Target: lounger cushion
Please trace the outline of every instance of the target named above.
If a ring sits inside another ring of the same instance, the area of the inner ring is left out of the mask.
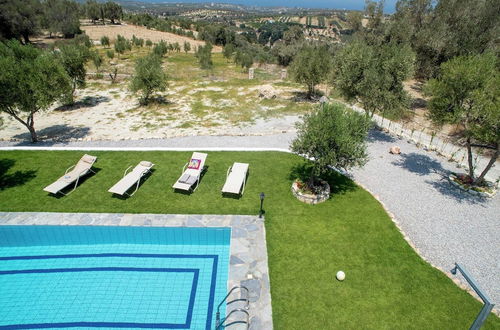
[[[188,174],[184,174],[179,180],[178,182],[190,185],[193,185],[197,180],[197,176],[190,175]]]
[[[152,167],[153,165],[151,162],[147,161],[142,161],[139,163],[141,166],[148,167]]]
[[[201,163],[201,159],[191,159],[188,166],[189,169],[194,169],[196,170],[200,168]]]
[[[91,164],[93,164],[95,161],[96,157],[85,154],[81,159],[81,161]]]
[[[191,175],[187,181],[188,182],[184,182],[187,184],[192,185],[195,183],[196,183],[197,179],[197,178],[198,177],[194,176]]]
[[[179,180],[179,182],[184,183],[188,183],[190,176],[189,174],[184,174]]]

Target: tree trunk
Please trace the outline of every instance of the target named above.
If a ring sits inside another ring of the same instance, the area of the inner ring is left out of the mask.
[[[307,96],[310,100],[311,99],[314,93],[314,85],[310,86],[312,85],[308,85],[308,91]]]
[[[27,126],[31,136],[31,142],[34,143],[38,142],[37,134],[34,128],[34,117],[32,111],[28,117],[27,124]]]
[[[34,113],[36,112],[30,112],[30,113],[26,121],[23,120],[13,112],[7,112],[7,113],[13,116],[16,120],[22,124],[29,130],[31,137],[31,142],[33,143],[38,142],[38,140],[36,132],[34,126]]]
[[[500,145],[497,145],[495,153],[494,153],[489,162],[478,178],[475,180],[474,180],[473,184],[481,183],[485,176],[495,163],[498,158],[500,154]]]
[[[30,43],[29,36],[29,34],[27,33],[23,33],[22,36],[24,40],[24,44],[26,44],[26,45]]]
[[[28,129],[30,131],[31,137],[31,142],[34,143],[38,142],[38,139],[37,134],[33,126],[29,126]]]
[[[474,182],[474,174],[473,157],[472,153],[470,137],[468,137],[466,141],[467,152],[469,171],[469,175],[470,179]]]

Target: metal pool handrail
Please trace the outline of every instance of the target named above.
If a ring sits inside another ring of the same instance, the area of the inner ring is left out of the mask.
[[[216,325],[216,330],[217,330],[228,327],[235,324],[246,324],[246,329],[248,330],[249,328],[249,314],[247,310],[240,308],[238,308],[233,310],[223,319],[218,321],[221,323],[217,324]],[[224,324],[231,315],[237,312],[241,312],[245,314],[246,316],[246,320],[240,320],[234,321],[224,325]]]
[[[219,304],[217,308],[216,317],[216,330],[220,330],[222,326],[226,327],[235,324],[247,323],[247,330],[249,326],[249,314],[247,311],[249,308],[249,289],[244,286],[234,286],[227,294],[224,298]],[[230,301],[225,304],[229,305],[236,302],[242,301],[246,303],[244,309],[240,308],[235,309],[230,312],[224,319],[220,320],[220,308],[231,294],[237,289],[244,290],[248,293],[246,298],[238,298]],[[228,317],[235,312],[242,312],[246,314],[246,321],[235,321],[228,324],[224,325],[224,323],[228,318]]]
[[[457,275],[457,269],[461,273],[466,280],[468,282],[484,303],[484,305],[480,312],[474,321],[470,328],[472,330],[476,330],[480,329],[486,319],[491,311],[493,309],[494,305],[489,298],[485,293],[479,286],[476,281],[475,281],[464,267],[457,263],[455,263],[455,267],[451,270],[452,275]]]

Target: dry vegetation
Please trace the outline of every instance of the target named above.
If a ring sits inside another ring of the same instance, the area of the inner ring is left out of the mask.
[[[63,107],[57,106],[46,114],[39,114],[36,119],[38,132],[42,139],[60,139],[109,140],[155,138],[195,135],[269,134],[283,131],[280,118],[287,115],[300,115],[310,110],[315,104],[300,99],[302,87],[289,81],[280,80],[280,67],[270,65],[255,69],[255,79],[249,81],[247,73],[233,63],[228,62],[220,53],[213,54],[214,67],[211,71],[201,70],[193,54],[171,53],[165,58],[163,66],[169,76],[169,86],[164,93],[159,93],[157,101],[147,106],[139,106],[137,97],[131,94],[128,88],[129,79],[134,70],[134,63],[137,58],[146,54],[151,50],[147,47],[137,48],[109,60],[105,55],[107,48],[98,46],[98,50],[104,59],[104,63],[99,70],[99,77],[93,64],[88,63],[87,88],[78,91],[77,102],[73,107]],[[12,119],[4,117],[5,124],[0,133],[0,139],[26,139],[25,129]],[[118,68],[118,81],[112,85],[108,75],[114,68]],[[293,124],[288,124],[287,129],[293,129]],[[262,96],[263,88],[266,96]]]
[[[99,40],[103,36],[108,36],[113,41],[115,40],[117,35],[121,35],[130,40],[134,34],[138,38],[148,39],[155,43],[163,40],[169,43],[173,43],[178,42],[181,46],[186,41],[190,43],[193,49],[200,45],[204,45],[205,41],[196,40],[183,36],[177,35],[172,33],[153,30],[148,29],[144,27],[124,24],[120,25],[83,25],[82,28],[89,37],[93,40]],[[216,45],[213,49],[214,52],[221,52],[222,48]]]

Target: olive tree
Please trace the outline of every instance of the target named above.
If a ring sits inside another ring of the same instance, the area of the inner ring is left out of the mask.
[[[205,46],[199,45],[195,54],[195,55],[198,60],[199,64],[202,69],[211,69],[213,66],[212,57],[211,59],[212,46],[210,43],[206,43],[206,45]]]
[[[41,29],[41,21],[43,14],[43,8],[39,0],[5,0],[0,2],[0,39],[8,39],[15,38],[21,40],[26,44],[30,43],[29,37],[38,34]]]
[[[115,20],[120,20],[123,15],[122,7],[118,4],[112,1],[107,1],[107,2],[101,5],[104,13],[104,17],[107,18],[111,21],[111,24],[115,24]]]
[[[425,91],[430,97],[428,104],[431,119],[436,123],[441,124],[447,123],[460,125],[463,129],[468,158],[469,176],[473,184],[480,184],[487,173],[495,163],[500,153],[500,77],[497,62],[497,57],[490,52],[482,55],[457,57],[441,65],[441,71],[438,78],[430,80],[426,86]],[[492,155],[490,161],[478,177],[475,177],[473,159],[473,147],[492,149]]]
[[[162,40],[160,42],[153,47],[153,53],[160,57],[162,57],[166,54],[168,53],[168,47],[166,42]]]
[[[297,137],[291,142],[291,150],[295,153],[306,156],[313,161],[313,167],[308,183],[309,187],[313,186],[316,178],[327,171],[329,166],[346,170],[356,166],[363,166],[367,160],[366,142],[367,136],[371,123],[367,117],[355,112],[340,104],[325,104],[311,113],[304,116],[303,122],[297,124]]]
[[[334,72],[334,84],[337,89],[348,101],[361,103],[367,116],[373,117],[376,112],[398,114],[409,107],[409,97],[403,86],[403,82],[413,75],[414,55],[409,46],[405,45],[388,44],[377,46],[370,46],[363,42],[358,41],[350,44],[341,50],[335,57]]]
[[[43,110],[47,110],[52,104],[66,96],[71,89],[70,80],[62,65],[54,57],[51,53],[45,52],[30,46],[24,46],[15,40],[0,44],[0,111],[5,112],[26,127],[30,133],[32,142],[38,141],[35,129],[35,114]]]
[[[310,98],[315,94],[315,86],[324,81],[328,78],[331,68],[331,62],[330,57],[326,48],[322,46],[307,45],[302,48],[295,57],[290,67],[290,72],[293,79],[297,82],[306,85],[307,89],[307,97]]]
[[[191,50],[191,45],[188,41],[184,41],[183,48],[184,52],[187,53]]]
[[[74,104],[74,94],[77,88],[81,88],[85,86],[86,70],[85,64],[91,57],[91,53],[88,48],[82,45],[74,44],[73,43],[69,44],[61,45],[58,57],[63,66],[71,80],[72,84],[71,92],[67,96],[66,104]]]
[[[135,71],[130,84],[130,90],[135,93],[141,90],[142,94],[140,100],[140,104],[148,104],[152,95],[157,91],[164,91],[167,86],[167,75],[163,70],[161,57],[153,53],[140,58],[136,61],[135,67]]]
[[[110,43],[109,37],[107,36],[102,36],[100,40],[101,45],[104,46],[109,47]]]

